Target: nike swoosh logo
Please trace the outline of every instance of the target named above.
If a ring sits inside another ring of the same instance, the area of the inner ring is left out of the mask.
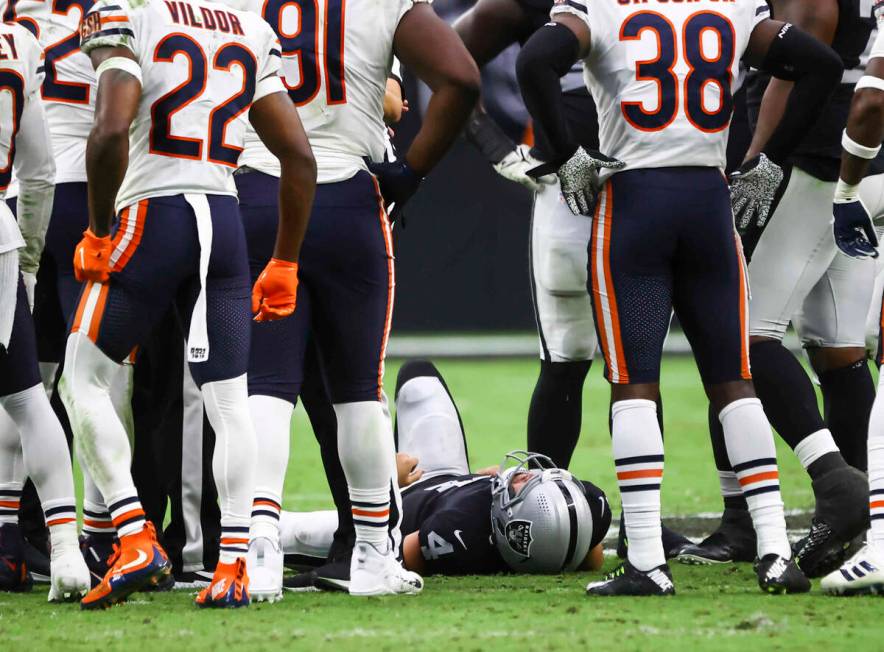
[[[453,534],[458,541],[463,547],[465,549],[467,549],[467,547],[463,541],[461,537],[462,530],[455,530]]]
[[[601,514],[604,514],[606,507],[606,501],[604,497],[600,496],[598,498],[601,503]]]
[[[120,567],[119,572],[123,572],[131,568],[133,568],[142,564],[149,558],[146,552],[140,549],[139,548],[137,558],[133,561],[126,564]]]

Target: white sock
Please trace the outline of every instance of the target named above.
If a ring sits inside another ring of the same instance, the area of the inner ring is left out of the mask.
[[[218,492],[221,514],[220,563],[230,564],[247,554],[252,503],[255,487],[255,469],[256,451],[255,434],[250,414],[247,390],[247,378],[245,374],[236,378],[206,383],[201,387],[207,415],[216,435],[216,441],[213,459],[213,471]]]
[[[736,473],[731,470],[718,470],[721,495],[726,498],[729,497],[742,496],[742,491]]]
[[[653,401],[641,399],[616,401],[612,407],[612,445],[625,522],[625,528],[628,541],[628,561],[638,569],[647,571],[666,563],[662,540],[660,492],[663,471],[664,455],[663,441],[656,415],[656,405]]]
[[[142,531],[145,525],[145,514],[134,486],[115,494],[111,494],[108,499],[108,506],[116,532],[122,538]]]
[[[14,249],[0,254],[0,348],[4,349],[9,345],[15,317],[19,277],[18,260],[18,251]]]
[[[50,504],[59,516],[51,520],[68,519],[71,515],[62,511],[62,507],[68,508],[76,519],[72,468],[68,445],[60,423],[50,404],[42,384],[37,384],[28,389],[0,398],[0,403],[16,424],[20,434],[25,470],[33,482],[43,505]]]
[[[338,449],[341,462],[348,484],[357,542],[368,542],[383,552],[388,549],[388,534],[390,511],[391,478],[395,472],[395,450],[390,422],[385,416],[382,404],[377,401],[334,404],[338,425]]]
[[[280,516],[280,545],[285,555],[298,555],[322,559],[327,557],[332,545],[334,534],[338,526],[337,512],[333,510],[309,512],[291,512],[283,511]]]
[[[25,475],[20,435],[15,423],[5,410],[0,407],[0,524],[6,523],[17,524],[20,502]]]
[[[127,432],[117,413],[111,398],[110,389],[113,383],[119,379],[120,365],[109,358],[82,332],[70,333],[67,341],[64,370],[59,385],[59,392],[65,406],[75,438],[77,454],[81,464],[88,472],[101,494],[106,497],[113,516],[113,496],[137,496],[131,474],[131,450]]]
[[[805,470],[815,461],[824,455],[833,452],[841,453],[833,438],[831,432],[827,429],[823,429],[809,435],[803,439],[795,446],[794,451]]]
[[[871,529],[869,535],[869,543],[876,547],[878,551],[884,552],[884,373],[880,373],[879,377],[878,390],[871,413],[869,423],[868,450],[868,474],[870,490],[870,515]]]
[[[728,456],[743,491],[757,536],[757,552],[759,559],[772,552],[786,559],[791,558],[791,549],[788,541],[782,500],[780,495],[777,462],[772,432],[759,400],[755,397],[735,401],[726,406],[718,416],[723,428]]]
[[[71,496],[46,501],[41,499],[41,503],[46,524],[49,530],[51,560],[55,560],[67,553],[79,551],[75,497]]]
[[[254,426],[257,446],[256,472],[257,484],[254,496],[251,514],[251,538],[267,537],[275,541],[279,539],[279,522],[281,506],[281,498],[290,451],[291,420],[294,407],[290,402],[275,397],[259,395],[251,395],[248,400],[251,417]]]
[[[23,482],[21,481],[4,481],[0,478],[0,525],[9,524],[18,524],[18,518]]]

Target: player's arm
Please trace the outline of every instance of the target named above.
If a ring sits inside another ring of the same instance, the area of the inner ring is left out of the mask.
[[[421,574],[425,572],[426,566],[426,561],[423,556],[421,549],[418,532],[412,532],[404,537],[402,546],[404,567],[408,570]]]
[[[28,293],[29,302],[33,307],[33,291],[53,204],[55,179],[55,167],[49,131],[41,98],[35,90],[25,101],[15,143],[15,171],[19,184],[19,193],[17,203],[17,217],[20,230],[25,241],[25,247],[19,250],[19,263]]]
[[[384,114],[384,122],[389,125],[398,123],[402,117],[404,104],[401,81],[395,77],[389,77],[386,82],[383,108]]]
[[[422,179],[438,162],[448,150],[464,126],[478,98],[480,82],[479,73],[475,63],[454,31],[439,18],[427,2],[419,2],[404,14],[398,25],[393,42],[395,52],[402,64],[428,85],[433,91],[420,129],[405,155],[397,162],[372,164],[371,169],[378,177],[386,202],[396,202],[396,212],[400,211],[404,203],[414,194]]]
[[[279,161],[281,170],[279,189],[279,216],[277,236],[272,259],[259,277],[253,290],[252,307],[258,321],[277,319],[290,315],[294,311],[297,286],[297,261],[309,219],[315,192],[317,171],[314,157],[296,109],[279,81],[279,90],[265,95],[256,101],[250,109],[249,118],[261,140]]]
[[[831,44],[838,24],[839,9],[837,0],[773,0],[773,12],[777,20],[789,23],[826,44]],[[748,151],[746,155],[747,160],[761,153],[785,113],[794,82],[774,76],[766,88],[760,110],[758,122]],[[771,157],[776,163],[781,162]]]

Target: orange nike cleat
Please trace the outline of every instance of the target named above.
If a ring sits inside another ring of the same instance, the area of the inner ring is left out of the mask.
[[[81,601],[81,609],[104,609],[125,601],[131,593],[162,582],[171,573],[171,565],[166,554],[157,541],[154,526],[148,521],[140,532],[121,537],[120,542],[108,562],[110,568],[99,584],[88,593]]]
[[[210,585],[201,591],[195,600],[196,604],[201,607],[234,608],[247,606],[251,603],[248,588],[249,579],[247,574],[245,559],[241,557],[234,562],[228,564],[218,563]]]

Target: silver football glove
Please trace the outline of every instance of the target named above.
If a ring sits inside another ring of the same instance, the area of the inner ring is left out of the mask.
[[[622,161],[608,157],[597,152],[590,153],[580,147],[571,158],[562,165],[557,172],[560,183],[561,193],[571,212],[576,215],[591,215],[594,208],[596,196],[600,186],[598,175],[599,170],[605,168],[617,170],[624,168],[626,164]]]
[[[782,168],[762,153],[746,162],[729,176],[732,209],[738,231],[742,236],[753,223],[760,228],[764,227],[769,217],[774,198],[784,176]]]
[[[507,180],[515,182],[527,188],[533,192],[538,192],[542,185],[552,185],[556,180],[554,175],[546,175],[535,179],[527,174],[529,170],[537,167],[543,163],[530,155],[530,148],[526,145],[519,145],[497,163],[492,166],[496,172]]]

